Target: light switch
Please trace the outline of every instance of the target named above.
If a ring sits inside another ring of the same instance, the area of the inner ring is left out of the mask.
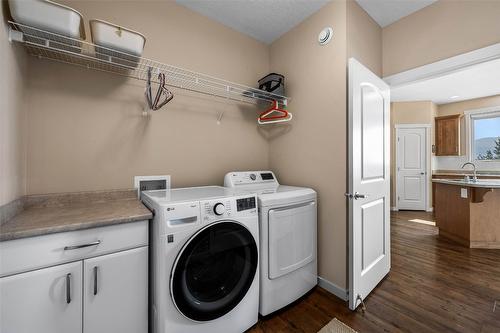
[[[467,188],[461,188],[461,198],[468,198],[468,192]]]

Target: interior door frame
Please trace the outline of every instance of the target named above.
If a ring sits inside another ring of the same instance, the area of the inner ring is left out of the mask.
[[[393,127],[395,127],[394,143],[395,155],[395,173],[394,177],[395,187],[395,196],[393,199],[395,203],[393,211],[399,211],[399,200],[397,200],[401,189],[401,185],[399,183],[398,171],[397,169],[400,163],[399,158],[399,146],[400,142],[398,140],[400,129],[410,129],[423,128],[425,131],[425,153],[424,155],[426,167],[425,184],[425,211],[432,212],[433,208],[431,207],[430,198],[430,187],[429,185],[431,181],[431,161],[430,154],[431,132],[432,124],[397,124]]]

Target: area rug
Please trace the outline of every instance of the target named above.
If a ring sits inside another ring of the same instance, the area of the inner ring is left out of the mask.
[[[356,333],[358,332],[348,326],[335,318],[332,320],[317,333]]]

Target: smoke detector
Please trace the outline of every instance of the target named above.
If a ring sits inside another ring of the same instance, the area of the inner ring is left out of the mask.
[[[330,42],[331,39],[333,35],[333,29],[330,27],[326,27],[319,33],[318,37],[318,41],[320,45],[325,45]]]

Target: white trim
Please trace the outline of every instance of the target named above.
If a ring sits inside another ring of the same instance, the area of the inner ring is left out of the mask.
[[[426,210],[426,212],[433,212],[434,211],[433,207],[428,207]]]
[[[324,289],[343,300],[346,301],[348,300],[348,291],[345,289],[341,288],[335,284],[323,278],[318,276],[318,286],[319,286]]]
[[[484,108],[472,109],[464,111],[464,115],[485,114],[492,113],[500,111],[500,105],[496,106],[488,107]]]
[[[394,207],[391,207],[391,211],[399,211],[399,210],[396,206],[392,206]]]
[[[425,196],[424,201],[425,207],[425,211],[429,211],[432,210],[429,203],[430,195],[431,170],[432,151],[431,142],[431,132],[432,124],[395,124],[396,133],[394,138],[395,142],[395,159],[396,163],[395,168],[395,173],[394,177],[396,197],[395,198],[395,211],[399,211],[399,202],[398,197],[399,197],[398,176],[398,172],[399,158],[398,160],[399,143],[398,139],[399,135],[399,129],[419,128],[423,128],[425,131],[425,136],[426,140],[425,145],[425,162],[426,166],[425,177]]]
[[[430,128],[433,126],[430,124],[396,124],[393,126],[397,129],[402,128]]]
[[[492,163],[491,166],[496,167],[497,163],[500,167],[500,162],[487,160],[488,161],[475,160],[474,158],[472,142],[474,137],[474,130],[472,124],[473,119],[489,118],[489,116],[496,115],[500,114],[500,105],[498,106],[489,107],[485,108],[473,109],[464,111],[465,118],[466,134],[466,158],[468,162],[476,163]]]
[[[482,63],[500,58],[500,42],[489,46],[465,53],[442,60],[408,70],[382,78],[392,87],[401,86],[408,84],[433,78],[456,72],[468,67]]]

